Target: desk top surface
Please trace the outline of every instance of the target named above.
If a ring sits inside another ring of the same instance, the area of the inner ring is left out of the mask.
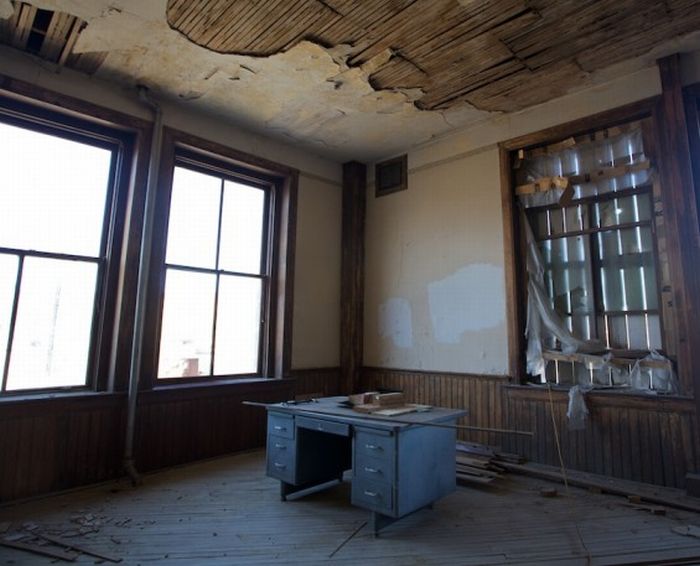
[[[394,417],[372,415],[359,413],[338,404],[347,400],[346,396],[319,398],[313,402],[298,404],[292,404],[280,403],[268,406],[268,411],[281,412],[304,416],[320,418],[330,418],[336,421],[346,422],[350,424],[362,425],[383,428],[401,428],[416,425],[453,421],[467,414],[466,410],[437,407],[432,407],[429,411],[409,413]]]

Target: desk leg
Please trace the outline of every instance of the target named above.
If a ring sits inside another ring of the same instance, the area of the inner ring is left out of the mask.
[[[424,509],[433,509],[433,502],[400,518],[394,518],[375,512],[371,512],[371,527],[374,533],[374,537],[378,537],[381,530],[399,520],[407,516]]]
[[[371,512],[371,527],[373,531],[374,537],[378,537],[381,530],[397,521],[398,519],[386,516],[376,512]]]

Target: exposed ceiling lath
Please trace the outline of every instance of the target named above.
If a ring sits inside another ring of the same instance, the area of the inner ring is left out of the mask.
[[[10,19],[0,20],[0,42],[31,53],[49,61],[70,67],[92,75],[106,58],[106,52],[74,53],[73,48],[79,36],[86,26],[86,22],[72,15],[58,11],[44,10],[23,2],[13,2],[14,12]]]
[[[348,44],[354,46],[349,66],[363,66],[388,50],[391,54],[370,74],[370,82],[375,89],[420,88],[424,94],[415,103],[425,110],[446,109],[466,102],[484,111],[513,111],[546,101],[584,84],[588,73],[645,53],[663,41],[700,28],[700,3],[696,0],[437,0],[426,1],[408,0],[297,0],[264,2],[200,0],[168,0],[168,23],[195,43],[213,51],[254,56],[267,56],[287,50],[303,39],[329,46]]]

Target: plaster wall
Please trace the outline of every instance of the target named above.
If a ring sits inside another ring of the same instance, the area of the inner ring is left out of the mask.
[[[506,329],[503,227],[498,142],[597,113],[660,93],[660,81],[655,66],[614,79],[585,91],[569,95],[515,114],[498,116],[416,148],[408,154],[408,190],[375,199],[373,182],[368,188],[368,208],[366,242],[367,266],[365,300],[365,365],[406,369],[497,375],[506,375],[508,338]],[[694,61],[689,59],[688,68],[695,69]]]
[[[242,129],[219,118],[189,109],[185,105],[163,102],[164,120],[166,125],[233,148],[296,168],[300,169],[296,261],[295,270],[294,333],[292,365],[294,369],[333,366],[339,365],[339,328],[341,193],[341,169],[338,164],[294,147]],[[144,119],[151,120],[150,111],[140,103],[134,91],[43,62],[5,47],[0,47],[0,73],[35,85]]]

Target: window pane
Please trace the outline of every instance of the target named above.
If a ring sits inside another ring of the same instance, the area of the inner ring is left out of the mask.
[[[193,171],[180,167],[175,167],[174,171],[169,219],[166,258],[166,263],[196,267],[215,268],[221,183],[219,178]]]
[[[662,348],[661,327],[660,322],[660,317],[657,315],[647,315],[647,321],[649,332],[649,336],[650,348],[658,350]]]
[[[651,207],[648,195],[634,195],[627,197],[613,199],[595,204],[596,225],[599,227],[606,227],[642,221],[647,221],[651,219]]]
[[[541,248],[546,267],[545,283],[549,285],[550,296],[554,299],[555,308],[560,314],[571,313],[583,314],[593,312],[592,275],[590,261],[588,257],[588,235],[563,238],[542,242]]]
[[[106,195],[108,190],[112,153],[107,150],[0,123],[0,246],[79,255],[98,256],[100,251]]]
[[[18,263],[18,257],[4,254],[0,256],[0,380],[4,370],[7,342],[9,331],[15,288]]]
[[[651,248],[651,229],[647,226],[620,230],[607,231],[598,234],[599,250],[601,269],[601,284],[605,309],[618,311],[656,309],[658,302],[654,257]]]
[[[226,181],[223,205],[220,262],[220,269],[248,273],[260,273],[263,230],[264,220],[264,200],[265,194],[263,190],[232,182]]]
[[[12,390],[84,385],[86,381],[96,284],[97,265],[88,263],[28,257],[24,262],[14,339],[12,344],[7,389]]]
[[[158,377],[194,377],[210,374],[212,336],[216,277],[212,275],[167,269],[160,346]]]
[[[215,374],[233,374],[256,373],[258,369],[259,343],[261,323],[261,313],[262,281],[258,279],[232,276],[222,276],[220,281],[215,358]]]

